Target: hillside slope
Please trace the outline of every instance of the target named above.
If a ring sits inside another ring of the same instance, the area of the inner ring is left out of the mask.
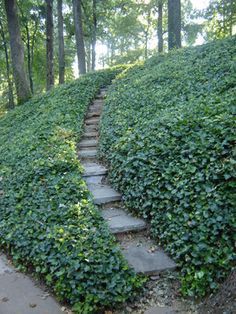
[[[134,294],[140,282],[124,260],[107,226],[94,206],[82,176],[82,167],[77,157],[76,146],[82,132],[84,116],[90,103],[101,86],[109,84],[119,70],[106,70],[84,76],[72,83],[58,87],[40,97],[35,98],[0,118],[0,246],[8,250],[15,263],[27,266],[36,271],[56,293],[61,300],[66,300],[74,306],[76,313],[94,313],[98,307],[112,306],[125,300]]]
[[[211,289],[215,289],[231,268],[235,255],[234,247],[235,209],[235,145],[236,45],[236,37],[193,48],[183,49],[152,58],[143,64],[134,66],[119,77],[108,95],[102,117],[100,151],[101,156],[106,159],[110,167],[110,180],[124,195],[127,206],[142,216],[150,219],[153,236],[169,251],[181,267],[182,293],[190,295],[203,295]]]

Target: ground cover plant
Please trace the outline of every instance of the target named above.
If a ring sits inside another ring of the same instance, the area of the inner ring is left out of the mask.
[[[0,185],[0,245],[9,251],[16,263],[32,267],[47,284],[52,287],[61,300],[67,300],[73,305],[76,313],[95,313],[97,308],[103,306],[110,306],[123,301],[132,296],[141,282],[128,267],[107,227],[102,220],[98,211],[93,205],[85,183],[82,179],[82,167],[77,159],[76,146],[83,128],[83,119],[88,106],[101,86],[109,84],[119,70],[115,69],[86,75],[70,84],[63,85],[39,97],[33,99],[25,104],[6,114],[0,120]]]
[[[235,239],[235,138],[236,58],[236,37],[196,47],[184,49],[151,58],[145,63],[134,66],[120,75],[107,97],[100,126],[101,130],[100,155],[107,160],[110,167],[110,179],[116,188],[122,191],[127,206],[141,215],[150,219],[152,234],[176,260],[181,267],[182,292],[186,295],[203,295],[215,288],[231,269],[235,259],[234,243]]]

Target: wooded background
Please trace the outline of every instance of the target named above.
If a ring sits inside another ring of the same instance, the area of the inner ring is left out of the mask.
[[[96,64],[105,67],[125,63],[131,63],[145,59],[157,52],[162,53],[174,48],[195,45],[199,36],[207,42],[216,39],[232,36],[236,18],[236,0],[211,0],[208,7],[201,11],[194,9],[191,0],[111,0],[107,1],[97,0],[17,0],[0,0],[0,102],[1,111],[13,108],[16,103],[20,104],[30,98],[32,94],[37,94],[49,89],[55,84],[67,82],[74,79],[75,58],[77,54],[79,75],[96,69]],[[105,47],[106,53],[97,57],[98,45]]]

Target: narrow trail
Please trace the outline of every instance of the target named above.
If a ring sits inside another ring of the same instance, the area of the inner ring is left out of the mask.
[[[107,89],[102,89],[89,108],[85,120],[85,131],[79,144],[79,157],[85,170],[83,176],[94,198],[94,203],[100,206],[103,218],[107,221],[112,233],[116,234],[117,238],[121,245],[124,256],[137,273],[142,273],[148,275],[154,275],[167,270],[175,269],[176,265],[143,231],[148,229],[147,224],[144,220],[135,217],[124,208],[122,202],[122,195],[112,188],[107,179],[107,168],[102,165],[97,156],[97,149],[99,137],[99,122]],[[135,232],[135,234],[130,234]]]
[[[103,217],[107,222],[111,231],[115,235],[124,256],[130,265],[138,273],[144,274],[150,276],[146,295],[139,300],[130,304],[126,304],[123,309],[114,311],[114,313],[143,313],[147,314],[180,313],[196,313],[191,308],[193,304],[181,300],[178,296],[177,280],[175,271],[176,265],[153,240],[149,237],[149,226],[145,220],[135,217],[125,208],[122,202],[122,195],[110,186],[107,176],[108,170],[98,158],[97,154],[99,137],[99,123],[103,105],[106,95],[107,89],[103,88],[89,107],[85,120],[84,133],[79,144],[79,148],[78,155],[84,168],[84,172],[83,176],[89,189],[93,195],[94,203],[99,206]],[[169,281],[169,276],[172,277]]]

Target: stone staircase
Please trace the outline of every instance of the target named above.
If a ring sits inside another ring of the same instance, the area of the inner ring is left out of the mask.
[[[99,134],[99,122],[103,104],[107,89],[101,89],[100,92],[89,108],[85,120],[84,133],[78,147],[79,148],[78,155],[84,168],[84,178],[87,183],[88,189],[92,192],[94,203],[100,206],[104,220],[106,220],[112,233],[116,235],[122,249],[124,255],[130,265],[138,273],[143,273],[147,275],[154,275],[166,270],[170,270],[176,267],[175,263],[152,241],[148,235],[147,223],[143,220],[132,215],[122,206],[122,195],[111,187],[107,179],[107,170],[97,158],[97,149]]]

